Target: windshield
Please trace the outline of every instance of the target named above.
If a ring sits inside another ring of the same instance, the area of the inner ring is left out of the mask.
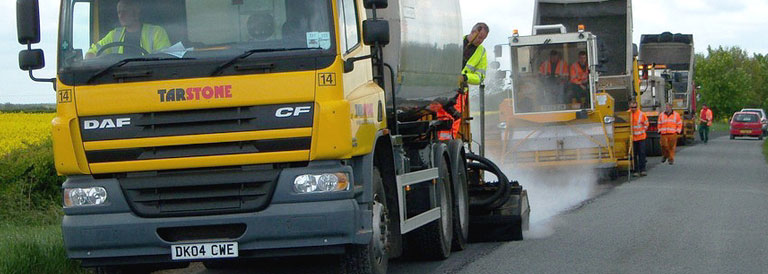
[[[759,120],[758,116],[755,114],[736,114],[734,118],[734,121],[739,122],[758,122]]]
[[[586,42],[573,43],[515,47],[511,50],[514,105],[514,113],[527,113],[580,110],[592,108],[592,80],[589,71],[589,61]]]
[[[144,66],[158,67],[157,62],[162,62],[163,69],[175,66],[186,68],[175,71],[175,78],[206,76],[222,64],[251,50],[256,53],[243,58],[242,62],[264,62],[264,58],[289,55],[293,57],[335,53],[332,13],[328,0],[169,0],[159,1],[137,0],[68,0],[63,3],[59,53],[59,70],[61,77],[72,82],[86,82],[92,74],[127,59],[141,59],[119,66],[124,70]],[[151,75],[162,78],[173,78],[155,70]],[[299,67],[314,69],[295,64],[281,67],[286,70]],[[270,64],[269,68],[282,69],[276,64]],[[223,74],[236,73],[233,68]],[[111,81],[101,78],[99,82]],[[194,64],[195,69],[189,69]]]

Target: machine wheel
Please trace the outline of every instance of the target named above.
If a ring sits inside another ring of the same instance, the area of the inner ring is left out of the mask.
[[[440,207],[440,218],[407,234],[408,240],[409,253],[430,260],[442,260],[450,257],[453,233],[452,212],[452,199],[449,182],[443,179],[436,185],[436,198],[437,202]],[[448,166],[445,156],[438,158],[439,178],[450,178]]]
[[[764,136],[763,138],[763,135],[760,135],[758,138],[758,140],[763,140]]]
[[[341,260],[343,272],[350,274],[366,273],[383,274],[387,273],[389,254],[390,228],[391,224],[388,213],[387,204],[386,193],[383,186],[383,181],[379,169],[374,166],[372,182],[374,193],[372,211],[373,216],[372,221],[372,235],[370,243],[366,245],[352,245],[347,247],[343,259]]]
[[[735,137],[734,135],[730,135],[730,139],[732,140],[736,138]]]
[[[467,244],[469,229],[469,201],[466,159],[463,149],[459,149],[454,155],[454,151],[451,152],[455,157],[451,164],[451,177],[453,189],[453,233],[452,250],[457,251],[464,250]]]
[[[678,144],[679,146],[683,146],[687,145],[687,137],[685,135],[681,135],[683,136],[679,136],[682,138],[678,138]]]
[[[661,154],[660,142],[659,138],[652,137],[654,138],[650,138],[646,139],[646,148],[647,156],[660,156]]]

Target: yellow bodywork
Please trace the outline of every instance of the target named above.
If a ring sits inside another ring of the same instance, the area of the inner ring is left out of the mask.
[[[273,163],[303,162],[318,160],[341,160],[371,153],[378,132],[386,127],[384,90],[372,81],[371,60],[356,61],[357,69],[349,73],[343,73],[343,62],[346,58],[369,55],[371,50],[363,45],[347,53],[339,52],[334,63],[327,68],[307,71],[140,82],[122,83],[70,87],[59,81],[57,85],[58,98],[57,114],[53,121],[53,138],[55,162],[59,175],[97,174],[195,168]],[[256,106],[288,103],[314,103],[314,118],[312,127],[288,129],[190,135],[83,142],[80,132],[80,117],[174,111]],[[310,150],[174,158],[101,163],[89,163],[86,158],[86,151],[92,151],[149,147],[156,147],[287,138],[312,137]],[[231,97],[184,101],[161,102],[157,91],[163,89],[222,85],[231,86]],[[322,83],[321,76],[333,75],[334,81]],[[359,16],[364,17],[364,10],[360,9]]]

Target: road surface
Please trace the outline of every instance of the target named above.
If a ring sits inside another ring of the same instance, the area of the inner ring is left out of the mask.
[[[649,175],[626,184],[626,176],[615,182],[593,186],[585,194],[572,197],[560,196],[559,192],[536,201],[535,190],[543,193],[558,192],[553,189],[530,185],[533,224],[526,240],[519,242],[471,244],[468,250],[454,253],[448,260],[435,262],[397,260],[390,263],[390,273],[673,273],[764,273],[768,268],[768,168],[761,152],[762,142],[751,139],[729,140],[727,136],[720,136],[705,144],[679,148],[675,165],[661,164],[659,157],[649,158]],[[188,268],[169,272],[181,273],[332,273],[333,269],[327,258],[307,259],[257,262],[238,270],[208,271],[200,264],[194,264]],[[556,197],[566,197],[566,201],[559,204]]]

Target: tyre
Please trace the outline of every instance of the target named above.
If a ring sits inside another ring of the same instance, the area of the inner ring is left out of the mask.
[[[390,231],[391,223],[388,212],[386,194],[383,185],[383,181],[379,169],[374,167],[372,182],[374,193],[372,211],[373,216],[372,221],[372,232],[371,242],[366,245],[352,245],[347,247],[343,259],[341,260],[343,273],[354,274],[370,273],[373,274],[386,274],[388,266]]]
[[[730,139],[732,140],[736,138],[735,137],[734,135],[730,135]]]
[[[758,140],[763,140],[764,136],[763,138],[763,135],[760,135],[758,138]]]
[[[457,153],[455,160],[451,162],[451,174],[453,201],[453,232],[452,251],[460,251],[465,249],[468,241],[469,227],[469,203],[468,186],[466,162],[466,158],[462,148]],[[455,155],[453,151],[451,155]]]
[[[451,178],[446,157],[437,157],[440,180],[435,188],[435,199],[440,208],[440,218],[411,232],[406,234],[409,248],[408,252],[413,255],[430,260],[442,260],[448,258],[451,252],[453,231],[453,213],[452,198],[449,183],[445,178]]]
[[[661,149],[660,142],[659,138],[648,138],[647,141],[646,145],[647,149],[647,156],[661,156]]]

